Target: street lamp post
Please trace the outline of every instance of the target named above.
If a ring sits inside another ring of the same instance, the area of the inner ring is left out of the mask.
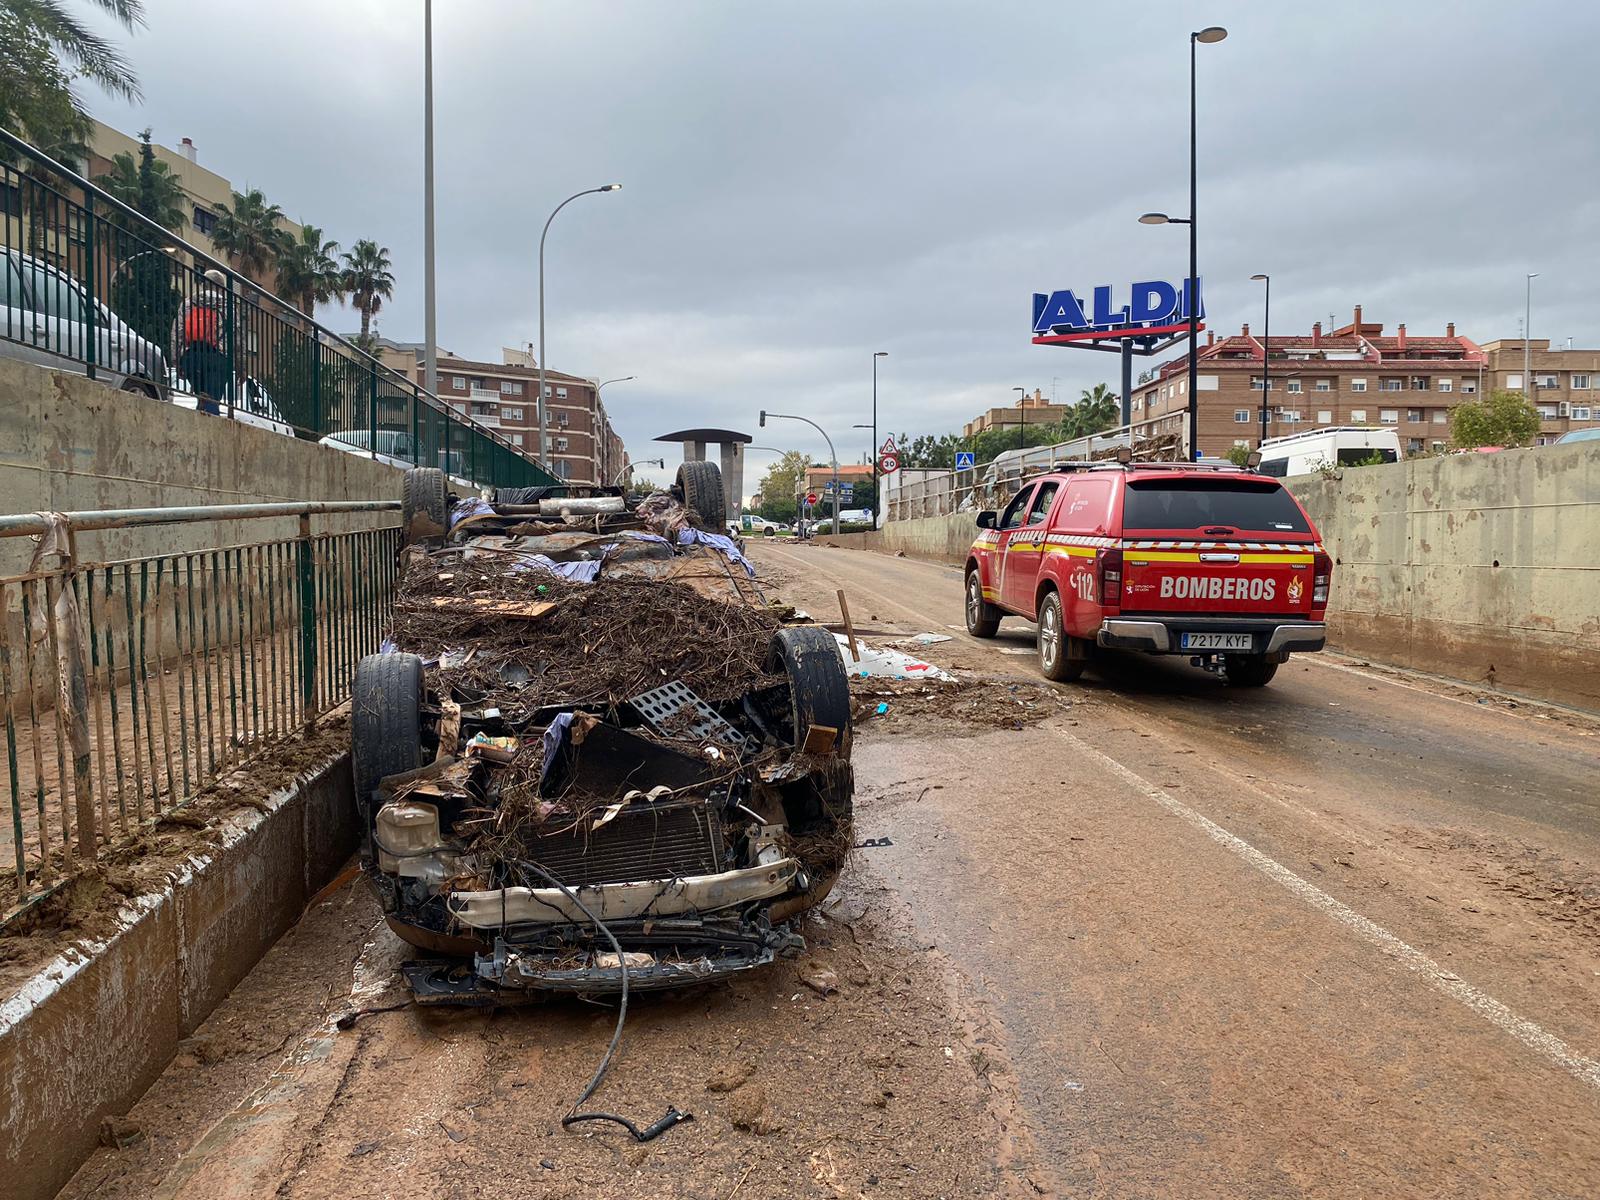
[[[1027,395],[1025,387],[1017,386],[1010,389],[1023,394],[1018,402],[1019,414],[1019,427],[1018,450],[1025,449],[1025,403]]]
[[[545,274],[544,263],[546,239],[550,225],[562,209],[568,204],[582,196],[619,190],[623,186],[619,183],[612,183],[603,186],[584,190],[570,196],[554,209],[545,223],[541,235],[539,251],[539,339],[538,362],[538,397],[539,448],[538,462],[550,474],[547,446],[547,411],[545,389],[546,358],[545,349]]]
[[[1538,277],[1539,273],[1528,273],[1526,279],[1525,316],[1523,329],[1524,357],[1523,389],[1525,398],[1536,398],[1530,373],[1531,368],[1530,353],[1531,321],[1531,279]]]
[[[1176,218],[1160,213],[1147,213],[1139,218],[1143,224],[1185,224],[1189,226],[1189,273],[1186,288],[1187,295],[1189,351],[1187,377],[1187,388],[1189,404],[1189,449],[1192,460],[1200,457],[1198,442],[1198,314],[1199,302],[1196,217],[1197,211],[1197,164],[1196,46],[1200,43],[1214,44],[1227,38],[1226,28],[1211,26],[1190,34],[1191,63],[1190,86],[1190,211],[1188,219]]]
[[[877,509],[881,506],[878,499],[879,476],[878,463],[877,412],[878,360],[887,356],[887,352],[880,351],[873,354],[873,368],[872,431],[871,461],[873,488],[874,518],[874,527],[876,528]]]
[[[841,533],[839,511],[840,499],[837,456],[831,439],[819,424],[806,417],[794,415],[771,413],[765,410],[760,410],[759,425],[764,428],[769,417],[802,421],[812,426],[822,435],[829,446],[833,485],[833,534]]]
[[[1258,447],[1267,439],[1270,395],[1270,276],[1266,274],[1257,274],[1250,277],[1254,281],[1263,282],[1265,286],[1263,330],[1263,369],[1262,373],[1263,395],[1261,410],[1261,429]]]
[[[433,109],[432,0],[424,0],[424,15],[425,70],[424,75],[425,106],[424,129],[424,199],[425,319],[424,388],[431,394],[437,395],[437,345],[435,255]]]
[[[597,459],[603,459],[604,455],[602,448],[595,444],[598,440],[597,434],[601,427],[602,399],[602,389],[610,383],[629,381],[636,378],[632,376],[615,378],[597,383],[595,390],[595,409],[591,439],[591,447],[595,452]]]

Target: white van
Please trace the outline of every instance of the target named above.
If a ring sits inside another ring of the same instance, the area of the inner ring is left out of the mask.
[[[1370,460],[1375,454],[1386,463],[1399,461],[1403,455],[1397,431],[1389,427],[1327,427],[1296,434],[1266,439],[1260,446],[1261,460],[1257,473],[1277,477],[1311,474],[1322,468],[1348,466]]]

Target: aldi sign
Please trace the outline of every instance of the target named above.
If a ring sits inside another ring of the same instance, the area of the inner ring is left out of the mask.
[[[1033,342],[1043,344],[1125,338],[1154,340],[1166,335],[1187,332],[1191,302],[1196,306],[1197,319],[1204,320],[1203,297],[1198,277],[1188,286],[1159,280],[1134,283],[1125,294],[1127,302],[1121,303],[1113,285],[1098,285],[1082,296],[1070,289],[1033,294]]]

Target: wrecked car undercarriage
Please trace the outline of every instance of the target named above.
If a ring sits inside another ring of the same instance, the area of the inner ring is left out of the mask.
[[[502,1004],[556,990],[590,994],[686,985],[756,967],[804,948],[791,919],[828,895],[851,845],[851,699],[836,639],[819,625],[784,624],[765,601],[739,545],[720,533],[722,499],[715,465],[687,464],[673,488],[635,503],[608,489],[501,489],[492,501],[450,498],[439,471],[407,472],[402,558],[390,641],[357,667],[352,702],[353,773],[364,837],[363,863],[393,930],[429,956],[404,968],[415,998],[422,1003]]]

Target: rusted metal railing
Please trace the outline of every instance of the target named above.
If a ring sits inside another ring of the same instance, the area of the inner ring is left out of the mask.
[[[10,814],[9,828],[0,833],[13,886],[0,896],[0,925],[92,864],[106,851],[136,839],[151,821],[192,799],[219,779],[344,701],[357,659],[378,647],[391,612],[399,531],[395,525],[313,534],[313,517],[394,512],[396,501],[262,504],[0,516],[0,538],[32,535],[38,540],[26,571],[0,577],[0,711]],[[88,531],[215,522],[251,523],[298,519],[295,535],[101,562],[80,560],[77,535]]]

